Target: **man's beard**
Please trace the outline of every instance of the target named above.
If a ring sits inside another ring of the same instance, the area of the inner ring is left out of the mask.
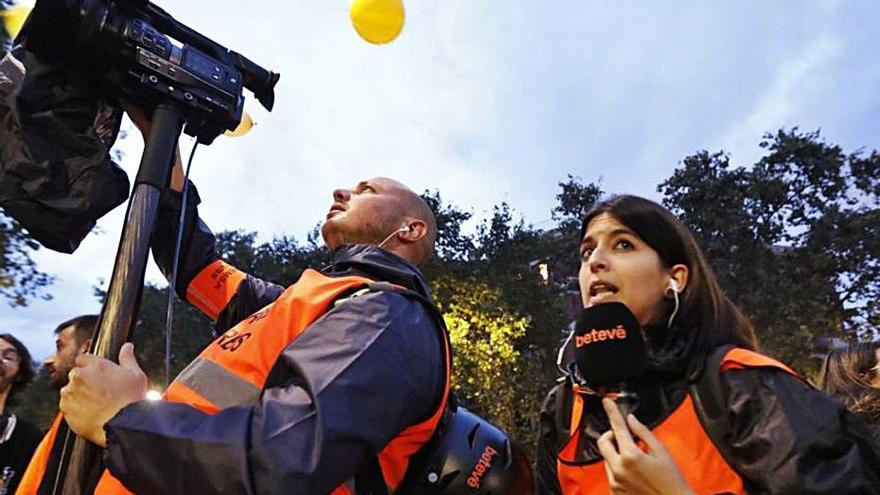
[[[351,245],[368,245],[377,246],[395,232],[399,227],[399,219],[381,219],[375,222],[367,222],[356,227],[348,225],[342,225],[340,229],[335,232],[338,241],[337,246],[346,244]]]
[[[49,383],[54,389],[59,390],[67,385],[68,379],[68,374],[70,370],[64,371],[57,369],[49,374]]]

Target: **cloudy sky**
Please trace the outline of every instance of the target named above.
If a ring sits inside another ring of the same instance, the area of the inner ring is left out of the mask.
[[[301,239],[327,213],[333,188],[379,174],[396,178],[417,190],[439,190],[445,199],[482,217],[501,201],[508,201],[530,224],[547,225],[560,181],[570,174],[601,183],[605,190],[657,197],[656,185],[670,175],[681,159],[699,149],[728,151],[736,164],[750,164],[761,154],[757,144],[763,132],[796,126],[806,130],[821,128],[825,138],[850,150],[880,148],[880,37],[876,35],[880,5],[872,0],[692,2],[617,1],[408,0],[404,33],[390,45],[372,46],[359,38],[350,25],[347,0],[190,0],[174,3],[166,0],[158,4],[196,30],[282,74],[274,112],[269,114],[251,100],[247,108],[259,124],[247,137],[223,139],[197,152],[193,176],[203,199],[202,215],[213,229],[252,229],[265,238],[288,232]],[[0,329],[20,336],[39,359],[51,352],[55,324],[72,316],[100,310],[91,288],[110,275],[124,208],[118,208],[99,223],[100,233],[91,235],[72,256],[41,250],[35,257],[41,269],[57,276],[50,302],[33,301],[27,308],[0,307]],[[127,157],[123,166],[134,175],[142,141],[134,133],[119,146]],[[156,268],[149,267],[148,280],[160,281]],[[187,137],[181,142],[185,154],[191,145]]]

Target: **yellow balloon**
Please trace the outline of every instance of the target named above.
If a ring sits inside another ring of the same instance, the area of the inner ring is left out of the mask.
[[[242,119],[237,128],[232,131],[225,131],[224,135],[228,137],[238,137],[243,136],[251,130],[255,124],[251,117],[247,112],[243,112]]]
[[[18,34],[31,10],[31,8],[26,6],[13,6],[2,12],[3,22],[7,32],[11,38],[15,38]]]
[[[374,44],[383,44],[393,41],[400,33],[404,24],[404,8],[402,0],[351,0],[350,13],[352,24],[359,35],[365,40]]]

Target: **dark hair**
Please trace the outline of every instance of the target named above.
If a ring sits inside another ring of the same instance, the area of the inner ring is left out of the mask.
[[[747,317],[726,295],[720,286],[702,251],[688,228],[666,209],[653,201],[630,195],[618,195],[598,203],[588,212],[581,228],[581,240],[586,233],[587,227],[593,218],[605,212],[637,234],[644,242],[657,252],[662,263],[667,269],[679,263],[687,266],[689,271],[688,281],[680,297],[680,307],[675,320],[675,335],[669,336],[684,348],[678,351],[687,355],[695,353],[707,353],[720,345],[731,344],[753,350],[758,347],[753,327]]]
[[[820,370],[817,386],[826,392],[839,398],[848,408],[869,422],[876,423],[880,422],[880,389],[873,387],[870,382],[871,369],[878,364],[876,352],[880,345],[879,341],[852,344],[844,348],[831,351],[826,357]]]
[[[59,334],[66,328],[70,326],[74,326],[74,335],[77,345],[80,345],[84,342],[92,338],[98,321],[99,315],[81,315],[61,323],[54,331],[55,334]]]
[[[34,364],[31,355],[22,342],[9,333],[0,334],[0,339],[4,340],[14,347],[21,361],[18,367],[18,371],[13,381],[7,400],[7,405],[14,403],[14,399],[19,392],[28,386],[35,376]]]

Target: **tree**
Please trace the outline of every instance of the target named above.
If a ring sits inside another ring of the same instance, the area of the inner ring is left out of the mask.
[[[568,200],[557,208],[559,218],[567,221],[562,227],[544,232],[515,219],[512,208],[506,203],[496,206],[491,217],[480,222],[472,235],[465,235],[463,225],[472,216],[451,205],[444,205],[438,192],[423,195],[435,211],[440,229],[438,244],[445,247],[424,268],[432,285],[435,300],[446,316],[454,348],[455,386],[469,407],[500,426],[524,446],[534,443],[535,422],[544,396],[554,383],[558,372],[555,366],[555,356],[576,308],[566,306],[574,294],[580,307],[576,282],[578,234],[582,212],[593,204],[600,194],[598,185],[582,185],[579,179],[570,176],[568,182],[562,183],[559,198]],[[550,268],[550,280],[543,280],[535,268],[544,263]],[[585,201],[577,204],[577,197]]]
[[[525,335],[530,323],[530,318],[505,307],[499,290],[478,282],[464,283],[453,278],[441,277],[432,284],[447,325],[455,356],[452,384],[460,401],[475,412],[501,425],[517,439],[531,438],[531,420],[536,411],[531,394],[523,392],[534,387],[522,378],[538,371],[533,361],[525,359],[517,344]]]
[[[731,167],[727,154],[702,152],[686,158],[680,168],[658,188],[665,195],[664,203],[691,228],[729,295],[745,310],[754,322],[764,349],[804,372],[815,370],[817,363],[812,357],[822,350],[821,337],[856,338],[860,335],[877,335],[880,277],[880,158],[876,151],[866,155],[860,150],[846,155],[840,147],[824,143],[818,131],[804,134],[796,128],[767,135],[761,145],[768,153],[751,168]]]
[[[18,223],[0,212],[0,297],[4,298],[12,306],[26,306],[29,298],[38,297],[45,299],[51,299],[50,295],[43,292],[44,288],[53,282],[53,278],[37,269],[36,265],[31,256],[40,247],[38,243],[30,237]]]

